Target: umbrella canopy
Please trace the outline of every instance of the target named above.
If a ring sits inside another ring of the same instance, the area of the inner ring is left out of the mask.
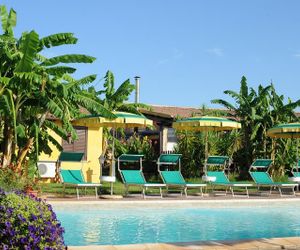
[[[131,113],[114,111],[113,113],[115,114],[117,118],[110,120],[99,115],[90,115],[80,118],[75,121],[74,122],[75,125],[79,124],[83,124],[87,125],[88,124],[92,125],[95,124],[99,125],[103,127],[124,128],[144,127],[153,126],[153,121],[148,119],[144,116],[139,114],[135,114]]]
[[[266,134],[270,137],[275,138],[300,138],[300,123],[288,123],[286,124],[281,124],[269,129]]]
[[[241,124],[238,122],[230,120],[226,118],[218,117],[203,116],[201,117],[192,117],[179,120],[173,123],[173,127],[177,130],[199,131],[205,132],[212,131],[223,131],[237,129],[241,128]],[[208,137],[206,132],[205,141],[205,159],[209,158],[208,157]],[[206,168],[205,166],[204,171],[206,174]]]
[[[297,159],[296,160],[297,163],[299,162],[298,143],[298,138],[300,138],[300,123],[289,123],[285,124],[281,124],[269,129],[266,134],[270,137],[275,138],[286,138],[297,139],[296,154]],[[299,170],[299,165],[297,164],[297,170],[298,172]]]
[[[144,116],[140,114],[136,114],[125,112],[114,111],[113,113],[115,114],[116,118],[111,120],[110,120],[99,115],[91,115],[80,118],[73,122],[74,125],[97,125],[101,127],[113,128],[113,137],[115,137],[116,128],[133,128],[138,127],[140,128],[153,126],[153,121],[148,119]],[[112,151],[112,162],[110,171],[111,177],[115,177],[115,160],[114,155],[115,147],[114,142],[113,140]],[[113,184],[111,181],[111,196],[113,193]]]
[[[173,123],[173,127],[177,130],[201,131],[221,131],[237,129],[241,128],[241,124],[238,122],[227,119],[226,118],[218,117],[203,116],[201,117],[192,117],[179,120]]]

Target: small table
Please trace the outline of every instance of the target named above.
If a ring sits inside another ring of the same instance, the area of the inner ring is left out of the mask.
[[[213,190],[212,186],[212,182],[213,184],[216,180],[216,176],[211,176],[203,175],[202,178],[203,181],[209,183],[207,184],[211,184],[210,185],[211,190]],[[209,190],[207,189],[206,189],[207,191]],[[207,187],[208,189],[208,186]]]
[[[217,181],[216,180],[216,176],[208,176],[204,175],[203,177],[202,175],[202,180],[206,182],[210,182],[209,183]]]
[[[111,195],[113,195],[113,183],[116,182],[116,177],[114,176],[102,176],[101,175],[100,180],[104,182],[109,182],[110,184],[111,191]]]
[[[297,190],[298,191],[299,191],[300,177],[289,177],[288,179],[289,181],[298,183]]]

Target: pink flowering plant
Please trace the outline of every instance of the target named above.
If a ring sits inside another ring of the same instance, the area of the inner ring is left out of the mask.
[[[63,237],[64,230],[61,225],[52,209],[51,205],[47,204],[41,199],[30,196],[18,191],[14,192],[5,192],[0,189],[0,249],[43,249],[48,250],[53,249],[65,249]]]

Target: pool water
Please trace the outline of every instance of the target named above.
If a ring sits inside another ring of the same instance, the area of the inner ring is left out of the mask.
[[[158,207],[144,205],[126,206],[119,205],[108,208],[104,205],[82,206],[53,206],[65,230],[65,241],[67,245],[75,245],[125,244],[165,242],[182,242],[212,240],[232,240],[258,238],[287,237],[296,236],[300,236],[300,202],[287,203],[289,202],[284,202],[265,205],[252,203],[247,205],[232,205],[224,207],[211,204],[206,207],[191,205],[176,207],[176,204],[166,206]]]

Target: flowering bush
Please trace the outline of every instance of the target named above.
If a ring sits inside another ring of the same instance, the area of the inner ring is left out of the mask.
[[[36,198],[17,191],[7,193],[0,189],[0,249],[46,249],[44,250],[57,249],[61,250],[65,248],[63,238],[64,230],[61,225],[52,209],[51,205],[47,204],[39,198]]]

